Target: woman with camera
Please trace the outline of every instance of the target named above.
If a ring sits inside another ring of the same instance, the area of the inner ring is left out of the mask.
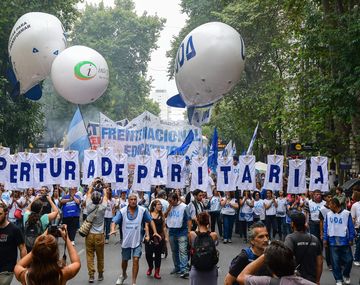
[[[66,195],[62,198],[60,203],[62,207],[61,209],[63,214],[62,223],[67,225],[69,235],[70,239],[71,240],[73,245],[75,245],[75,240],[76,232],[79,226],[79,219],[81,210],[80,209],[81,199],[82,198],[76,195],[77,189],[76,187],[71,187],[73,188],[69,188],[69,194]]]
[[[159,199],[155,199],[151,204],[149,209],[150,213],[155,225],[157,232],[161,237],[161,239],[154,235],[152,229],[147,222],[145,225],[146,230],[145,241],[145,246],[146,258],[148,265],[147,276],[151,275],[155,264],[155,269],[154,278],[161,279],[160,274],[161,259],[161,255],[164,244],[168,239],[167,234],[165,223],[165,219],[162,210],[162,205]]]
[[[36,239],[33,250],[20,260],[16,264],[14,271],[16,277],[19,282],[24,285],[64,285],[69,280],[76,276],[81,266],[79,257],[67,234],[66,225],[64,225],[57,230],[64,240],[67,248],[71,263],[66,266],[65,259],[60,260],[59,250],[57,241],[55,237],[47,232],[47,231]],[[66,258],[65,253],[64,256]]]

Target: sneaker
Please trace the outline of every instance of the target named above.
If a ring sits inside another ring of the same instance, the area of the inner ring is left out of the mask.
[[[99,273],[98,277],[98,281],[103,281],[104,280],[104,276],[103,273]]]
[[[229,241],[227,239],[224,239],[223,243],[225,244]]]
[[[351,282],[350,277],[344,277],[344,284],[347,284],[345,285],[351,284]]]
[[[354,265],[356,266],[360,266],[360,261],[354,261]]]
[[[94,277],[93,276],[89,277],[88,283],[89,282],[90,283],[94,283]]]
[[[181,274],[182,272],[175,268],[170,272],[171,275],[176,274]]]
[[[338,281],[337,280],[336,285],[343,285],[343,282],[342,281]]]
[[[186,271],[182,273],[179,277],[185,279],[187,279],[189,276],[189,272]]]
[[[127,277],[127,275],[120,275],[116,282],[116,285],[122,285],[126,279]]]
[[[109,244],[109,239],[105,239],[105,244]]]
[[[232,243],[232,240],[230,239],[229,238],[228,243]]]

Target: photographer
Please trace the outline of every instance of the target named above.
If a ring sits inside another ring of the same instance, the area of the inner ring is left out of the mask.
[[[67,234],[66,226],[64,224],[58,231],[64,240],[67,248],[71,263],[72,264],[66,265],[64,259],[60,261],[58,245],[56,238],[47,232],[39,236],[36,240],[32,251],[20,260],[18,262],[15,267],[14,272],[17,279],[21,284],[32,285],[30,284],[53,285],[62,285],[68,283],[66,282],[76,276],[81,266],[80,259]]]
[[[69,194],[65,195],[62,199],[60,203],[62,206],[62,210],[63,216],[62,223],[67,225],[70,240],[71,240],[73,245],[75,245],[75,240],[76,232],[78,228],[79,225],[80,209],[81,198],[77,195],[76,196],[77,188],[75,187],[71,187],[73,188],[69,188]]]

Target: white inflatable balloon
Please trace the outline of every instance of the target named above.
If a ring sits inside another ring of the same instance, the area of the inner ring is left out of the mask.
[[[52,63],[58,54],[60,54],[66,47],[66,40],[64,34],[64,29],[58,18],[49,14],[38,12],[32,12],[23,15],[18,19],[13,28],[9,39],[8,50],[13,68],[16,78],[20,83],[20,94],[23,94],[43,80],[49,75]]]
[[[58,94],[67,100],[75,104],[87,104],[95,101],[106,91],[109,81],[109,75],[108,66],[103,56],[93,49],[83,46],[72,46],[61,53],[54,61],[51,70],[51,77],[54,87]]]
[[[179,48],[175,63],[175,78],[178,90],[187,107],[197,107],[209,105],[219,100],[235,86],[239,82],[245,63],[245,49],[243,40],[239,33],[229,25],[219,22],[211,22],[202,25],[196,28],[188,34],[182,42]]]

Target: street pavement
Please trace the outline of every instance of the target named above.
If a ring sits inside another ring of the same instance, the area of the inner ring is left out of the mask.
[[[111,237],[109,244],[105,245],[105,265],[104,280],[100,282],[95,279],[94,284],[109,285],[114,285],[120,272],[121,252],[121,247],[119,241],[119,235]],[[162,259],[161,271],[160,274],[162,278],[161,280],[157,280],[152,277],[146,277],[147,264],[146,262],[143,247],[143,254],[140,260],[140,267],[137,281],[137,285],[157,284],[161,283],[167,285],[189,284],[189,281],[169,274],[173,267],[170,247],[169,250],[169,255],[166,259]],[[228,270],[229,265],[231,261],[246,245],[241,239],[233,236],[233,244],[224,244],[220,242],[218,249],[220,253],[218,284],[223,284],[224,278]],[[77,276],[72,280],[67,283],[73,285],[88,284],[88,278],[86,262],[86,256],[84,238],[77,236],[76,239],[76,247],[81,259],[81,269]],[[332,273],[326,268],[325,261],[324,264],[324,268],[321,280],[321,284],[328,285],[335,283]],[[359,284],[360,272],[360,268],[353,265],[351,275],[351,284],[355,285]],[[128,276],[124,284],[131,285],[131,273],[132,263],[130,262],[127,270]],[[62,253],[63,247],[60,245],[60,255],[64,254]],[[12,284],[19,284],[14,278]]]

